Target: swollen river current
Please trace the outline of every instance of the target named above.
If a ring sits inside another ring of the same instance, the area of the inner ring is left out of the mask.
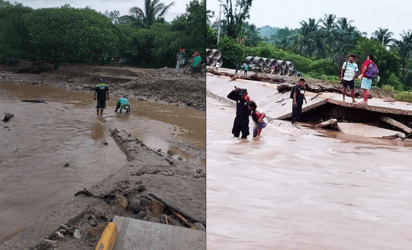
[[[207,249],[360,249],[409,249],[412,244],[412,167],[410,162],[411,148],[383,146],[355,143],[344,143],[339,140],[314,136],[298,136],[285,129],[279,128],[270,124],[263,130],[261,140],[255,141],[250,138],[245,141],[233,137],[231,133],[235,110],[208,97],[207,102],[207,222],[208,228]]]

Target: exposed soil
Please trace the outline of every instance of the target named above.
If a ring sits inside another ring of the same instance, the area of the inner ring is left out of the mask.
[[[206,80],[205,76],[193,77],[183,74],[183,69],[177,72],[173,69],[167,67],[160,69],[150,69],[127,67],[93,66],[87,65],[64,65],[58,66],[46,63],[36,63],[19,60],[8,64],[0,64],[0,80],[21,81],[27,81],[33,84],[55,86],[84,91],[90,91],[100,77],[107,84],[112,92],[119,96],[126,96],[133,99],[150,101],[191,107],[199,110],[206,111],[206,106],[205,98]]]
[[[106,224],[114,219],[115,215],[135,218],[154,222],[186,227],[168,208],[163,208],[161,212],[155,210],[153,198],[149,194],[153,194],[190,216],[194,221],[187,218],[191,223],[206,224],[206,195],[205,166],[195,166],[169,155],[154,151],[126,132],[113,129],[111,134],[116,142],[127,155],[129,161],[128,165],[96,184],[88,191],[95,196],[103,196],[107,194],[119,195],[120,201],[111,197],[104,199],[92,197],[81,193],[75,197],[68,203],[55,211],[42,221],[16,233],[12,239],[1,245],[1,249],[56,249],[94,249]],[[81,239],[74,238],[73,234],[76,228],[80,231]],[[60,238],[57,231],[61,232]],[[122,199],[126,202],[122,205]]]
[[[94,249],[106,224],[112,220],[115,215],[124,216],[155,222],[187,227],[168,207],[159,206],[163,209],[158,212],[153,198],[149,194],[153,194],[182,211],[193,219],[186,218],[190,223],[195,224],[197,229],[204,230],[206,218],[206,176],[204,164],[192,164],[175,155],[152,150],[134,136],[123,130],[111,129],[110,134],[128,158],[128,164],[93,186],[88,191],[95,196],[114,195],[124,194],[120,200],[111,196],[107,199],[101,199],[80,193],[69,202],[36,223],[10,234],[8,240],[0,245],[0,249],[81,249]],[[57,67],[50,64],[39,64],[22,61],[18,61],[12,67],[6,64],[0,65],[0,80],[8,81],[16,83],[28,82],[34,85],[44,85],[69,89],[78,91],[91,92],[100,77],[109,86],[111,94],[117,96],[126,96],[130,99],[144,100],[190,107],[198,110],[205,111],[206,107],[205,95],[206,89],[205,77],[193,78],[169,68],[157,69],[139,69],[135,68],[79,65],[65,65]],[[80,233],[81,239],[74,238],[74,232],[77,228]],[[204,151],[198,153],[204,158]]]

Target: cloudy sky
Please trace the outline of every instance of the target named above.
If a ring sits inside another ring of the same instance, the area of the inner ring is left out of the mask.
[[[412,29],[412,21],[411,17],[412,5],[412,1],[408,0],[348,0],[342,1],[320,0],[253,0],[251,9],[249,22],[254,23],[258,28],[267,25],[274,27],[278,27],[301,28],[299,23],[304,19],[307,23],[309,18],[314,18],[317,20],[324,17],[327,14],[336,14],[337,17],[346,17],[354,22],[351,24],[363,32],[367,32],[369,38],[375,30],[380,27],[385,28],[394,33],[394,38],[399,39],[401,38],[399,34]],[[219,0],[207,0],[207,9],[215,11],[215,18],[219,17]],[[223,15],[223,7],[222,9],[222,17]]]
[[[116,10],[120,11],[120,15],[124,15],[128,14],[128,10],[132,7],[138,6],[136,7],[144,8],[144,0],[79,0],[17,0],[9,0],[9,2],[14,3],[15,1],[21,3],[25,6],[28,6],[35,9],[42,8],[59,7],[67,3],[76,8],[85,8],[87,5],[99,12],[112,11]],[[167,5],[173,2],[175,3],[169,10],[165,16],[166,21],[171,21],[177,16],[184,13],[186,8],[185,4],[189,3],[191,0],[161,0],[161,2]]]

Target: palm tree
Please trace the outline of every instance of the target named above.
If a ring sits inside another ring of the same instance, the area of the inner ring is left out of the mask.
[[[322,25],[321,27],[326,30],[330,32],[332,30],[338,27],[335,21],[336,19],[336,15],[332,14],[326,15],[325,13],[325,18],[323,19],[319,19],[317,23]]]
[[[144,10],[138,7],[133,7],[129,9],[130,16],[128,16],[132,24],[139,27],[148,28],[152,25],[158,22],[165,23],[164,16],[170,7],[174,5],[174,1],[168,5],[158,2],[161,0],[145,0],[144,5]]]
[[[391,32],[390,33],[388,29],[384,29],[379,27],[378,30],[375,31],[372,36],[372,39],[375,39],[381,42],[383,46],[384,45],[387,45],[394,40],[390,37],[394,35],[395,34]]]
[[[344,18],[339,18],[338,22],[337,20],[337,25],[339,29],[343,31],[347,31],[350,27],[350,24],[353,23],[353,20],[348,20],[347,18],[343,17]]]
[[[325,45],[324,40],[324,38],[319,30],[319,27],[315,19],[313,19],[309,18],[309,22],[303,21],[300,22],[301,26],[300,30],[299,45],[299,54],[303,53],[309,56],[311,56],[315,54],[319,56],[324,54]]]
[[[405,69],[406,62],[412,54],[412,34],[411,30],[408,30],[408,32],[403,31],[403,34],[401,34],[402,40],[395,40],[394,43],[397,48],[398,48],[402,63],[402,64]]]

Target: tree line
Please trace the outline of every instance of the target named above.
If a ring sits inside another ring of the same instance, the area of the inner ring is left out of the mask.
[[[244,60],[245,56],[258,56],[293,61],[297,69],[309,76],[324,79],[331,79],[338,74],[339,69],[349,54],[355,54],[358,58],[357,63],[362,64],[368,54],[373,54],[376,62],[379,66],[380,70],[378,86],[390,85],[399,90],[408,90],[412,89],[412,38],[411,30],[404,31],[399,41],[393,38],[394,34],[387,29],[379,28],[368,38],[366,33],[360,31],[353,25],[353,21],[345,17],[338,18],[335,14],[325,14],[323,18],[304,20],[300,22],[301,27],[297,29],[290,29],[286,27],[282,29],[278,29],[276,34],[269,37],[261,37],[255,25],[246,21],[253,1],[243,1],[236,4],[229,0],[223,0],[224,18],[219,22],[211,23],[209,18],[209,25],[207,29],[207,47],[215,47],[222,51],[222,56],[225,61],[225,66],[233,67]],[[221,32],[220,42],[217,46],[217,30],[220,25]]]
[[[194,0],[187,4],[185,13],[176,17],[171,23],[165,21],[164,16],[173,3],[167,5],[155,0],[145,0],[145,5],[143,9],[136,7],[130,8],[129,15],[121,16],[117,10],[103,13],[98,12],[88,7],[81,9],[72,7],[68,4],[55,8],[33,9],[17,2],[13,4],[7,1],[0,0],[0,61],[22,59],[32,61],[56,63],[104,63],[104,59],[109,60],[113,57],[117,59],[123,58],[126,63],[134,66],[158,68],[166,66],[174,67],[176,63],[175,56],[179,48],[186,48],[187,56],[197,51],[204,57],[205,53],[206,5],[206,0]]]

